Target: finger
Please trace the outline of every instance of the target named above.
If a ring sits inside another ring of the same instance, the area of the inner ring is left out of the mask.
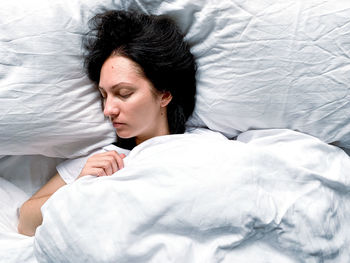
[[[103,168],[103,171],[104,169],[106,175],[110,175],[113,174],[113,170],[112,163],[115,161],[112,159],[107,157],[107,158],[102,161],[101,164],[101,168]]]
[[[103,176],[104,170],[103,172],[99,171],[102,169],[98,168],[87,168],[89,169],[84,169],[81,173],[78,178],[89,175],[94,176],[99,176],[99,174],[102,174]]]
[[[118,168],[120,169],[124,168],[124,163],[122,158],[118,155],[117,158]]]
[[[116,151],[112,151],[110,152],[115,159],[117,163],[118,167],[118,169],[120,169],[124,168],[124,165],[123,160],[120,156]]]
[[[88,161],[97,161],[103,159],[103,158],[106,153],[98,153],[91,155],[88,159]]]
[[[118,171],[118,165],[114,157],[112,156],[108,156],[110,157],[110,161],[112,170],[112,173],[114,173]]]
[[[115,151],[110,151],[108,152],[103,153],[99,154],[96,154],[91,162],[91,164],[92,162],[94,167],[103,167],[108,175],[110,175],[124,167],[124,164],[121,156]],[[122,153],[123,158],[125,157],[124,153],[123,155]],[[106,162],[106,160],[108,162],[108,166]]]
[[[96,155],[87,161],[89,162],[86,163],[86,167],[97,168],[102,168],[104,171],[106,175],[111,175],[120,169],[118,169],[118,164],[113,155],[104,153],[102,154],[100,154]]]
[[[104,169],[102,168],[95,168],[96,170],[96,176],[100,177],[103,176],[107,176],[107,175]]]
[[[118,165],[116,158],[115,153],[109,152],[104,154],[106,155],[104,156],[102,156],[103,159],[100,160],[103,162],[107,161],[109,162],[109,166],[111,170],[111,172],[106,165],[104,168],[106,168],[106,172],[109,176],[110,175],[118,171],[119,170]]]
[[[126,155],[122,153],[121,155],[120,153],[120,156],[123,160],[126,156]]]

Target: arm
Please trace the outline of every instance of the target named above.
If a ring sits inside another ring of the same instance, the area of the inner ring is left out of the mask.
[[[50,198],[53,193],[66,184],[60,176],[61,175],[57,174],[50,179],[47,183],[28,200],[21,206],[20,211],[18,228],[18,232],[24,235],[33,236],[37,227],[42,224],[42,219],[41,208],[44,203]]]
[[[42,223],[43,217],[42,219],[41,209],[42,205],[50,198],[53,193],[66,184],[59,174],[57,174],[52,178],[37,192],[28,200],[24,203],[20,209],[18,232],[25,235],[33,236],[37,227]],[[110,151],[110,152],[95,154],[88,159],[83,169],[77,179],[83,176],[89,175],[102,176],[107,176],[112,174],[124,167],[123,160],[125,154],[119,154],[114,151]]]

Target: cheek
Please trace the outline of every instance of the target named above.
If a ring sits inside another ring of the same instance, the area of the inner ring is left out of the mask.
[[[156,115],[159,110],[159,108],[156,100],[152,97],[146,96],[148,97],[144,96],[136,99],[129,105],[129,114],[135,119],[142,121],[142,120],[147,121],[145,120],[151,119]]]

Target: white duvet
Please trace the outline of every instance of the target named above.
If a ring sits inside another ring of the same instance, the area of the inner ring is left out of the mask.
[[[136,147],[125,160],[125,168],[110,177],[97,177],[88,176],[62,188],[54,194],[42,208],[44,220],[42,226],[38,228],[34,241],[34,253],[38,262],[223,262],[350,262],[349,241],[350,225],[350,158],[341,150],[309,136],[286,130],[263,130],[243,133],[236,141],[231,141],[216,133],[174,135],[154,138]]]

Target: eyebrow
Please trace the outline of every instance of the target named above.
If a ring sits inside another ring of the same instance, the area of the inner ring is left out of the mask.
[[[117,84],[112,86],[111,88],[112,90],[118,88],[116,89],[120,88],[118,89],[125,88],[133,88],[132,84],[127,82],[121,82]],[[105,91],[105,89],[103,87],[99,86],[98,87],[99,89]]]

